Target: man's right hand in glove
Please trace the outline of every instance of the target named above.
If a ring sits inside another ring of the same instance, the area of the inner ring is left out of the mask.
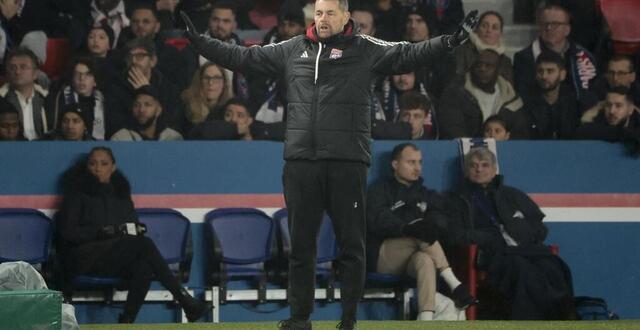
[[[421,220],[415,220],[410,223],[405,225],[402,229],[403,235],[416,238],[427,243],[432,244],[437,240],[438,234],[436,227],[430,224],[425,220],[419,219]]]
[[[187,14],[183,11],[180,11],[180,15],[185,25],[186,29],[185,34],[188,39],[192,41],[196,39],[200,36],[194,25]]]
[[[450,51],[463,44],[468,38],[470,33],[473,31],[479,20],[477,10],[473,10],[466,16],[459,26],[456,32],[452,35],[446,36],[446,46]]]

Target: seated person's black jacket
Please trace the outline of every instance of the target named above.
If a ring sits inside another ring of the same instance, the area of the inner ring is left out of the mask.
[[[68,170],[63,177],[63,190],[64,196],[60,210],[57,216],[57,241],[66,275],[82,274],[86,271],[106,252],[116,243],[120,236],[107,236],[102,233],[102,228],[107,225],[117,225],[129,222],[139,222],[132,200],[129,182],[123,174],[117,170],[111,177],[111,184],[102,184],[82,166]]]
[[[372,123],[372,127],[371,134],[373,139],[378,140],[411,140],[412,136],[411,128],[410,124],[402,122],[388,122],[381,120],[374,120]]]
[[[538,206],[522,191],[502,184],[502,176],[497,175],[485,191],[499,222],[504,225],[505,231],[520,244],[525,246],[530,245],[542,244],[547,234],[548,230],[542,222],[544,215]],[[451,220],[448,227],[448,241],[450,245],[457,245],[478,244],[481,249],[496,250],[504,248],[506,244],[497,226],[493,225],[486,215],[478,208],[473,206],[473,193],[483,193],[483,187],[466,180],[449,196],[447,209]]]
[[[367,243],[366,247],[367,255],[367,267],[369,271],[376,271],[379,249],[385,239],[404,237],[403,227],[415,219],[423,218],[433,226],[434,232],[440,233],[446,226],[447,220],[444,216],[445,199],[436,191],[427,189],[423,184],[422,178],[408,186],[402,185],[393,176],[382,178],[370,186],[367,193]],[[424,210],[419,207],[418,203],[424,203]]]

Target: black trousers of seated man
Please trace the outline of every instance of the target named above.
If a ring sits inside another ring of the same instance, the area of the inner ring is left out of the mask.
[[[356,320],[357,303],[363,294],[365,275],[365,236],[366,230],[365,209],[365,197],[367,165],[360,162],[329,160],[297,160],[285,162],[283,174],[284,192],[288,214],[289,231],[291,238],[291,251],[289,259],[289,300],[292,318],[302,320],[309,319],[314,307],[316,254],[316,240],[325,210],[331,219],[339,248],[338,271],[341,284],[342,320]]]
[[[111,249],[97,259],[93,265],[85,274],[90,275],[116,277],[121,277],[128,280],[128,293],[123,313],[125,319],[134,320],[144,301],[152,280],[157,280],[178,299],[181,293],[181,286],[178,280],[171,271],[152,240],[147,237],[126,235],[117,239]]]

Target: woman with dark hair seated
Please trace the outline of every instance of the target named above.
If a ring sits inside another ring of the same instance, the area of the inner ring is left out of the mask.
[[[116,162],[111,149],[104,147],[94,147],[86,158],[79,162],[65,173],[62,180],[64,196],[58,217],[58,240],[67,278],[78,275],[121,277],[127,280],[129,291],[123,312],[119,319],[119,323],[133,323],[149,289],[152,280],[157,280],[172,293],[174,298],[185,311],[187,319],[192,322],[200,318],[207,310],[206,304],[190,296],[170,270],[152,240],[144,236],[145,226],[139,223],[132,199],[129,182],[123,174],[116,169]]]

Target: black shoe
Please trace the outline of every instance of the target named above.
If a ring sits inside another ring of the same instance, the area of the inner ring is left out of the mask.
[[[177,299],[181,307],[184,311],[188,322],[194,322],[202,317],[211,307],[205,302],[194,298],[183,288],[180,293],[180,297]]]
[[[134,323],[135,319],[135,317],[133,318],[129,316],[125,316],[124,314],[120,314],[118,319],[118,323],[125,324],[127,324]]]
[[[456,307],[460,309],[465,309],[470,306],[477,303],[477,300],[470,294],[468,289],[464,284],[460,284],[451,292],[451,297],[454,302]]]
[[[357,330],[356,325],[356,321],[354,320],[342,320],[336,327],[336,329],[343,330]]]
[[[311,321],[307,320],[303,320],[287,319],[288,320],[283,320],[278,323],[278,330],[312,330],[312,328]]]

